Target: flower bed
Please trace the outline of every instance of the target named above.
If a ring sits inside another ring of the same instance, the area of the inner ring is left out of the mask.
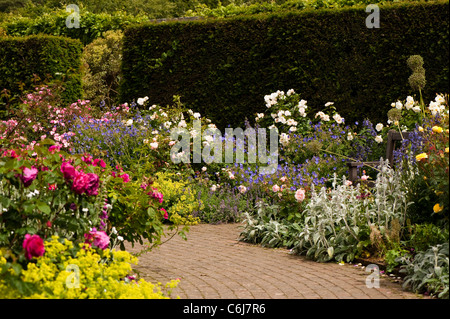
[[[405,285],[419,292],[426,292],[444,298],[448,297],[448,230],[449,199],[448,188],[449,147],[448,136],[448,96],[439,94],[427,106],[422,99],[421,59],[416,57],[408,60],[414,75],[410,85],[419,90],[418,96],[408,96],[405,101],[394,101],[385,123],[373,123],[368,119],[350,124],[337,112],[339,106],[329,101],[320,112],[310,114],[307,102],[293,90],[275,92],[264,97],[266,112],[256,114],[255,127],[277,130],[279,146],[277,169],[273,174],[261,173],[259,163],[250,162],[251,143],[245,139],[244,163],[195,162],[195,139],[199,138],[204,150],[213,148],[215,137],[201,133],[216,127],[211,121],[183,105],[176,96],[171,107],[165,108],[152,104],[149,97],[108,109],[81,100],[65,107],[58,102],[57,97],[48,87],[41,87],[24,97],[21,110],[15,110],[14,117],[1,123],[0,194],[1,291],[11,297],[79,298],[164,297],[177,282],[169,283],[167,293],[160,287],[141,281],[130,286],[128,274],[135,259],[124,251],[124,241],[147,245],[145,251],[160,245],[163,237],[178,234],[184,237],[190,226],[199,222],[243,222],[242,240],[271,247],[285,247],[318,261],[350,262],[358,258],[372,257],[385,261],[388,271],[400,268],[406,272]],[[378,161],[384,154],[387,131],[410,132],[395,153],[395,166],[360,167],[358,183],[348,181],[347,161]],[[194,153],[172,151],[178,144],[172,128],[184,129]],[[65,280],[78,267],[80,271],[80,290],[71,290]],[[422,277],[412,271],[416,266],[423,268]],[[234,138],[232,147],[238,149],[238,141]]]

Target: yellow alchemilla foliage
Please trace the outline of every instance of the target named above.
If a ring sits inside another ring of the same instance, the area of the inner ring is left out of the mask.
[[[187,184],[189,183],[178,180],[175,174],[166,172],[160,172],[156,174],[156,178],[152,186],[157,188],[164,196],[163,206],[167,211],[169,215],[169,219],[176,224],[193,225],[198,223],[199,219],[192,216],[193,211],[200,209],[202,205],[196,197],[196,193],[194,189]]]
[[[0,280],[0,295],[5,298],[48,299],[132,299],[165,299],[169,298],[171,291],[178,284],[178,280],[173,280],[164,287],[147,282],[142,279],[138,281],[128,281],[124,280],[132,271],[132,264],[137,264],[137,258],[125,251],[106,250],[99,254],[87,245],[81,244],[75,256],[71,256],[70,250],[74,248],[72,243],[66,240],[63,244],[59,242],[57,237],[53,237],[51,241],[45,242],[45,254],[36,259],[36,263],[32,262],[28,263],[27,269],[21,272],[20,278],[23,282],[36,285],[31,295],[23,296],[16,290]],[[0,253],[0,267],[6,263],[6,259]]]

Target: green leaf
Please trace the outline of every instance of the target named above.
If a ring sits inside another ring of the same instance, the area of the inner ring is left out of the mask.
[[[51,209],[48,205],[43,202],[39,201],[37,201],[36,205],[39,210],[43,213],[48,215],[49,213],[50,215]]]

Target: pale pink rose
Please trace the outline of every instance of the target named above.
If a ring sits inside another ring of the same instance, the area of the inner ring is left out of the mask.
[[[280,187],[278,185],[274,185],[272,188],[273,191],[276,192],[280,191]]]
[[[295,194],[295,198],[298,202],[302,202],[305,198],[305,190],[302,188],[301,188],[297,190]]]

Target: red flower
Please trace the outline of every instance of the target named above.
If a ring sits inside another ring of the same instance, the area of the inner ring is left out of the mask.
[[[48,189],[51,190],[56,190],[57,188],[57,184],[56,183],[54,184],[48,184]]]
[[[23,247],[25,250],[25,254],[26,258],[30,260],[34,257],[38,257],[43,255],[45,252],[44,243],[42,239],[37,235],[33,235],[25,234],[25,239],[23,243]]]

